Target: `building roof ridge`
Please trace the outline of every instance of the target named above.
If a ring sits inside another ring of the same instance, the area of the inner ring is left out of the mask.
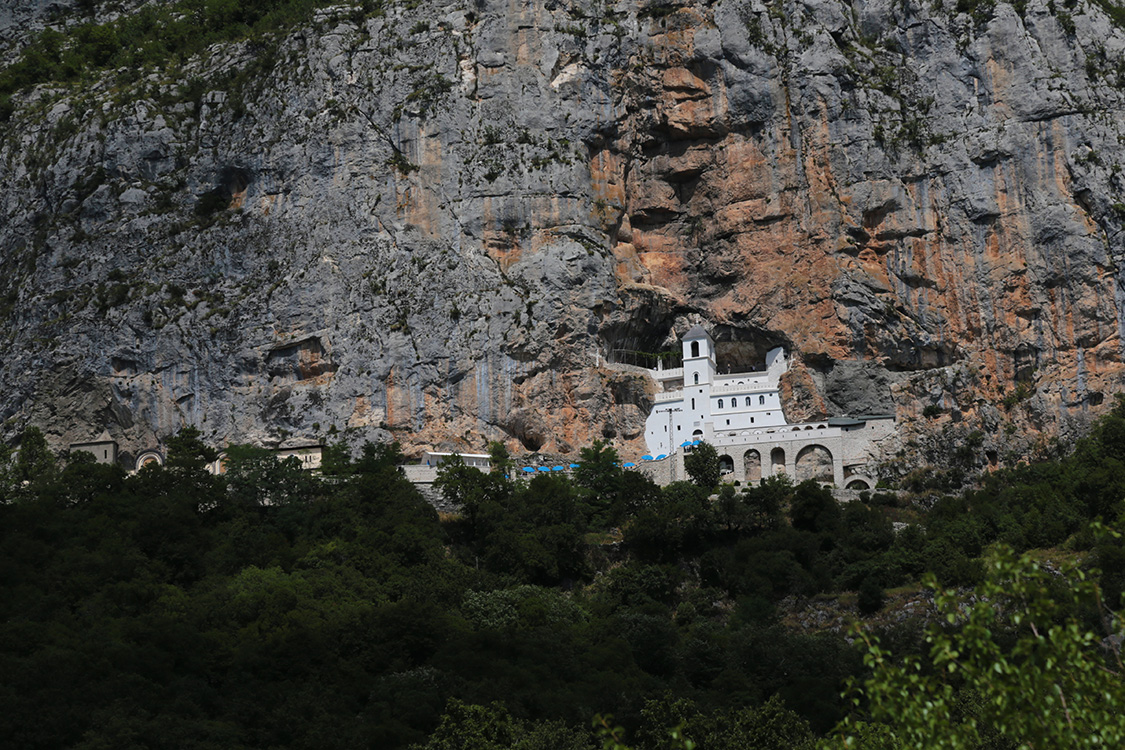
[[[710,335],[701,325],[696,324],[685,334],[682,340],[684,341],[695,340],[703,338],[711,339]]]

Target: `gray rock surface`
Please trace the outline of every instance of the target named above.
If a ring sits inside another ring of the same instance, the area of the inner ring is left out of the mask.
[[[696,321],[716,329],[721,355],[750,366],[772,345],[788,345],[813,389],[786,413],[896,411],[907,430],[931,428],[920,412],[934,402],[1003,443],[1008,423],[1032,443],[1038,430],[1068,432],[1112,399],[1122,382],[1125,34],[1094,4],[1081,0],[1065,15],[1043,0],[1029,0],[1022,15],[1003,2],[973,17],[943,3],[721,0],[715,3],[533,2],[517,6],[487,1],[388,5],[385,15],[366,17],[347,5],[329,9],[276,44],[221,44],[179,69],[107,73],[96,85],[25,91],[0,137],[0,347],[0,413],[8,439],[32,421],[60,445],[108,430],[132,453],[191,423],[216,442],[398,438],[408,448],[480,450],[489,439],[565,453],[603,435],[637,448],[650,398],[639,376],[594,367],[596,357],[664,349]],[[0,12],[0,31],[48,6],[28,0]],[[1001,404],[1018,387],[1031,389],[1014,405]]]

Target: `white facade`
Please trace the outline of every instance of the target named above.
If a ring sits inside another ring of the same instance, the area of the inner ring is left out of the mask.
[[[464,465],[474,467],[486,471],[490,470],[490,454],[457,453],[426,451],[422,458],[422,464],[426,466],[435,467],[439,467],[452,457],[456,455],[460,457]]]
[[[275,452],[279,460],[283,461],[290,457],[297,458],[302,469],[312,471],[318,471],[321,467],[323,456],[323,446],[319,444],[313,444],[288,448],[276,449]]]
[[[783,348],[769,350],[764,371],[721,375],[717,373],[714,342],[700,326],[694,326],[683,339],[683,367],[670,370],[654,370],[649,372],[664,389],[655,395],[655,403],[646,423],[646,443],[650,454],[671,454],[683,443],[699,439],[713,442],[716,434],[786,425],[782,410],[779,387],[781,375],[789,369]]]

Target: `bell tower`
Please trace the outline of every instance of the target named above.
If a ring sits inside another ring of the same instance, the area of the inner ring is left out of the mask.
[[[684,385],[685,389],[689,389],[699,386],[709,387],[713,382],[716,371],[714,348],[714,342],[706,331],[701,326],[695,325],[682,339],[683,353]]]

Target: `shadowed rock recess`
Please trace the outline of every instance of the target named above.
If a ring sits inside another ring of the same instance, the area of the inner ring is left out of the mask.
[[[653,388],[632,365],[672,348],[692,323],[704,323],[716,338],[720,363],[735,370],[760,366],[769,347],[784,345],[794,360],[783,386],[790,421],[847,413],[897,413],[905,454],[979,429],[982,458],[1026,456],[1040,434],[1072,434],[1121,388],[1125,201],[1125,36],[1110,0],[794,2],[423,2],[321,8],[311,23],[273,40],[214,45],[196,59],[130,75],[111,70],[91,85],[45,85],[18,93],[0,140],[0,338],[0,416],[9,439],[27,422],[44,426],[58,446],[108,429],[129,453],[190,423],[214,442],[328,438],[399,439],[406,448],[481,450],[488,439],[564,455],[601,436],[638,450]],[[55,23],[68,5],[23,1],[0,21]],[[5,27],[8,60],[22,43]]]

